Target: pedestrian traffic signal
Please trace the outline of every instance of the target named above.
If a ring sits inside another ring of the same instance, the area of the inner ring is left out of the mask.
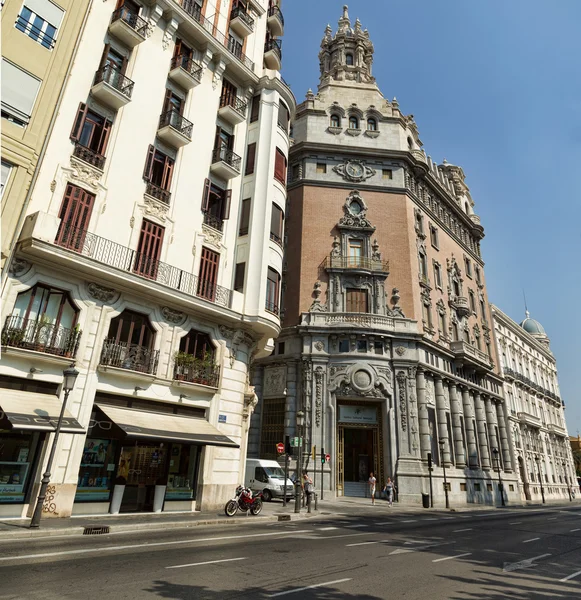
[[[323,465],[326,461],[326,457],[324,449],[325,448],[321,448],[321,462]]]

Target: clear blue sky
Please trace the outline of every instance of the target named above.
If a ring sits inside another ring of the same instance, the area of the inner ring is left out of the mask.
[[[523,287],[531,315],[544,326],[551,340],[551,349],[556,356],[562,397],[565,401],[568,428],[571,436],[581,429],[581,397],[578,386],[581,337],[581,228],[581,75],[581,0],[405,0],[351,0],[348,4],[352,23],[358,16],[375,44],[374,74],[385,97],[398,99],[402,112],[414,115],[426,152],[439,164],[444,158],[462,167],[487,235],[481,244],[490,300],[519,323],[524,317]],[[319,71],[317,54],[326,24],[335,28],[345,2],[337,0],[283,0],[285,23],[283,74],[301,103],[309,86],[316,91]]]

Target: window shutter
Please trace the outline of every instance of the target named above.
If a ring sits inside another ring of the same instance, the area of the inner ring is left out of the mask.
[[[239,234],[240,236],[248,234],[249,226],[250,214],[251,200],[248,198],[242,201],[241,217],[240,219]]]
[[[158,267],[158,263],[164,238],[165,228],[145,219],[142,222],[142,226],[136,255],[134,268],[135,272],[143,276],[153,279],[157,278]]]
[[[153,145],[149,145],[144,169],[143,178],[147,181],[151,181],[152,177],[152,172],[155,149]]]
[[[182,50],[182,42],[180,38],[177,38],[176,41],[174,49],[174,58],[180,56],[181,56]]]
[[[128,60],[127,56],[123,56],[122,61],[121,74],[125,74],[127,68]]]
[[[78,109],[70,136],[71,140],[76,142],[79,140],[86,117],[88,109],[87,105],[81,102]]]
[[[110,44],[105,44],[103,52],[99,66],[99,72],[106,65],[108,56],[110,49]]]
[[[224,192],[223,206],[222,215],[222,220],[228,220],[230,216],[230,211],[232,191],[233,190],[229,189]]]
[[[251,113],[250,122],[252,123],[258,121],[259,117],[260,107],[260,102],[261,96],[257,95],[252,98]]]
[[[286,184],[286,159],[282,151],[278,148],[276,149],[275,166],[275,178],[281,182],[281,183]]]
[[[249,175],[254,173],[255,165],[256,147],[256,143],[248,144],[246,162],[245,175]]]
[[[171,107],[171,103],[170,103],[172,95],[172,91],[170,89],[166,89],[164,100],[163,108],[162,110],[162,114],[165,114]]]
[[[112,125],[112,121],[105,119],[102,130],[101,137],[99,142],[98,151],[102,156],[105,156],[108,140],[110,133]]]
[[[211,187],[211,183],[210,179],[206,178],[205,180],[204,187],[202,203],[202,211],[207,213],[209,206],[210,193]]]
[[[169,190],[171,184],[173,172],[174,162],[171,158],[165,156],[164,165],[164,169],[162,183],[161,187],[165,190]]]

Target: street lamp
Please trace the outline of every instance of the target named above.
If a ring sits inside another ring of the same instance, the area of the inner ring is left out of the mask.
[[[304,411],[298,411],[296,415],[296,423],[299,441],[298,449],[297,474],[295,484],[295,506],[294,513],[300,513],[301,493],[300,494],[302,477],[302,429],[304,422]]]
[[[542,481],[542,477],[540,465],[540,458],[538,455],[535,459],[536,463],[537,461],[538,474],[542,499],[542,503],[545,504],[545,500],[544,489]]]
[[[497,470],[498,470],[498,487],[501,499],[501,504],[504,508],[505,505],[503,485],[501,478],[500,460],[499,455],[499,451],[497,448],[493,448],[492,450]]]
[[[39,528],[44,502],[50,480],[52,467],[66,406],[69,394],[73,389],[79,373],[74,367],[74,363],[63,371],[63,384],[64,398],[53,439],[51,448],[45,471],[42,478],[40,490],[35,508],[29,528]]]
[[[567,467],[565,462],[564,461],[562,465],[563,467],[563,471],[568,492],[569,500],[572,501],[571,489],[567,472]]]
[[[445,439],[440,439],[439,441],[440,449],[440,453],[443,470],[444,483],[445,499],[445,504],[447,509],[451,508],[449,507],[449,499],[447,482],[446,475],[446,468],[444,458]]]

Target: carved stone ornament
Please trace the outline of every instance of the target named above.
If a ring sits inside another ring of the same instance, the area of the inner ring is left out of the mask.
[[[115,289],[100,285],[93,282],[87,283],[87,290],[90,296],[95,299],[99,301],[107,303],[111,303],[118,296],[118,292]]]
[[[99,190],[99,180],[102,175],[102,171],[99,170],[78,159],[71,155],[70,161],[71,165],[71,178],[89,187],[94,190]]]
[[[219,249],[222,241],[222,233],[202,223],[202,232],[204,236],[204,240],[207,244]]]
[[[314,345],[315,349],[319,351],[323,351],[325,350],[325,346],[323,342],[321,341],[317,341]]]
[[[25,260],[17,257],[12,260],[10,267],[10,271],[14,276],[19,277],[24,275],[32,268],[32,264]]]
[[[320,427],[321,421],[322,408],[323,386],[323,377],[324,373],[323,368],[319,366],[315,370],[315,422],[317,427]]]
[[[264,397],[279,397],[283,396],[286,388],[286,366],[274,367],[265,367],[263,394]]]
[[[395,349],[396,354],[398,354],[398,356],[403,356],[406,352],[406,348],[402,346],[397,346]]]
[[[314,285],[313,296],[314,296],[314,300],[310,308],[309,307],[309,312],[328,312],[327,305],[322,303],[319,298],[322,292],[321,289],[321,282],[317,280]]]
[[[146,215],[159,219],[161,222],[165,222],[167,218],[169,208],[168,205],[158,201],[151,197],[145,195],[143,210]]]
[[[407,410],[407,389],[406,374],[402,371],[398,371],[396,378],[398,383],[399,389],[399,403],[401,422],[401,427],[403,431],[407,431],[407,423],[408,419]]]
[[[375,170],[367,166],[361,160],[350,160],[333,167],[333,171],[337,173],[339,176],[348,181],[356,183],[365,181],[376,174]]]
[[[375,231],[375,227],[373,227],[366,217],[367,206],[363,198],[356,189],[349,194],[343,207],[344,215],[338,223],[339,228],[344,227],[354,229],[365,229]]]
[[[172,309],[172,308],[164,306],[161,310],[163,316],[166,321],[173,324],[178,324],[182,323],[186,320],[187,316],[186,314],[180,311]]]

